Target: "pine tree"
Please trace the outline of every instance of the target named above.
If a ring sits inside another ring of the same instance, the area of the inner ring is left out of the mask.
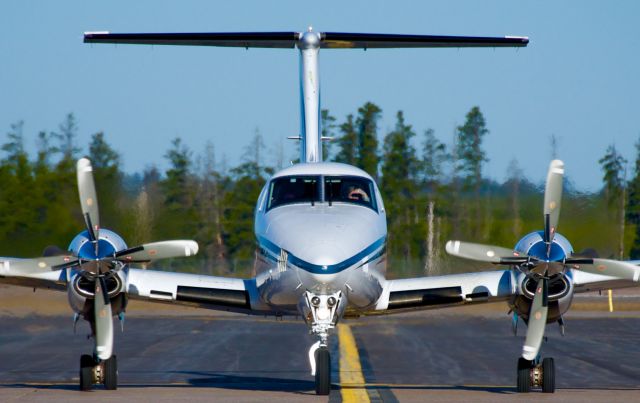
[[[375,178],[378,176],[378,167],[379,161],[378,148],[377,123],[381,115],[381,109],[376,105],[368,101],[365,105],[358,109],[358,116],[356,120],[358,143],[357,166]]]
[[[512,234],[515,240],[522,235],[522,220],[520,216],[520,187],[523,176],[523,173],[518,164],[518,160],[514,158],[511,160],[507,169],[507,180],[505,184],[509,190],[510,206],[512,220]]]
[[[425,136],[423,146],[423,151],[421,165],[423,180],[429,193],[431,194],[435,192],[439,183],[442,181],[443,170],[443,166],[449,157],[447,154],[446,145],[438,140],[435,136],[433,129],[427,129],[425,132]]]
[[[618,253],[621,259],[624,254],[625,202],[626,202],[624,194],[625,190],[626,161],[617,151],[616,147],[613,144],[608,147],[604,157],[599,160],[604,174],[603,176],[604,186],[603,190],[606,203],[610,210],[609,214],[613,214],[614,222],[620,226],[616,232],[618,240]]]
[[[15,252],[23,253],[27,251],[29,245],[25,241],[37,227],[37,218],[35,208],[35,201],[33,197],[33,182],[32,167],[25,150],[23,132],[24,122],[20,121],[11,125],[11,129],[7,134],[8,141],[0,147],[6,156],[0,163],[1,196],[0,205],[0,243],[9,241],[13,244],[22,244]]]
[[[628,184],[628,193],[627,200],[626,217],[629,222],[635,225],[635,237],[630,252],[630,259],[640,259],[640,138],[636,143],[636,157],[634,169],[634,175]]]
[[[358,154],[357,135],[353,115],[349,114],[344,123],[340,125],[339,129],[342,134],[338,139],[337,142],[339,149],[338,153],[335,156],[334,161],[356,166],[357,162]]]
[[[197,216],[194,201],[196,190],[194,180],[191,169],[193,164],[192,157],[192,152],[187,146],[183,144],[181,138],[175,138],[172,142],[172,146],[164,156],[169,162],[169,167],[165,173],[166,177],[160,183],[164,198],[164,211],[157,224],[161,229],[160,237],[192,237],[195,232]]]
[[[622,175],[624,171],[624,166],[627,162],[618,152],[615,145],[610,145],[607,149],[606,154],[599,161],[600,164],[603,171],[604,192],[605,198],[608,204],[611,205],[618,201],[621,195],[621,190],[624,185],[624,179]]]
[[[415,197],[417,192],[416,174],[418,170],[418,162],[415,149],[410,142],[415,135],[410,125],[405,124],[404,115],[400,110],[397,114],[397,122],[394,130],[386,135],[384,140],[382,164],[382,189],[390,232],[390,251],[402,254],[406,261],[410,256],[418,256],[421,252],[421,234],[425,232],[420,230],[414,217],[417,216]]]
[[[123,209],[125,203],[123,203],[122,181],[123,175],[120,169],[120,155],[107,143],[103,132],[99,132],[92,135],[89,147],[89,158],[92,162],[95,184],[100,208],[101,222],[102,226],[121,232],[125,217]]]
[[[468,235],[478,239],[482,234],[487,232],[485,226],[485,215],[490,214],[490,211],[482,211],[480,196],[480,191],[482,183],[482,164],[488,160],[482,146],[482,140],[488,132],[485,119],[479,107],[475,106],[467,113],[464,125],[457,127],[456,132],[455,173],[460,177],[463,192],[473,191],[473,199],[467,207],[463,200],[457,201],[460,218],[456,221],[464,227],[468,228]]]
[[[60,164],[74,165],[78,155],[81,150],[76,144],[76,140],[78,133],[78,128],[75,117],[73,113],[68,113],[65,119],[59,126],[58,132],[53,133],[52,136],[58,140],[59,144],[58,148],[56,150],[62,155]]]
[[[335,125],[336,118],[330,114],[329,109],[321,109],[321,135],[324,140],[321,139],[323,160],[328,161],[331,159],[332,144],[331,142],[334,135]]]
[[[457,162],[457,170],[461,173],[466,189],[473,189],[477,197],[478,196],[482,180],[482,164],[488,161],[485,151],[482,148],[482,142],[485,135],[489,133],[484,117],[478,106],[474,106],[467,114],[465,124],[457,128]]]
[[[231,170],[233,184],[223,197],[223,207],[224,205],[222,224],[224,243],[228,251],[233,270],[250,266],[249,261],[254,256],[255,250],[254,220],[255,212],[255,204],[266,181],[266,176],[273,174],[273,169],[262,165],[262,151],[264,147],[260,133],[256,130],[256,134],[246,150],[243,163]]]
[[[223,241],[222,228],[222,205],[221,200],[223,196],[222,179],[221,174],[217,171],[217,167],[215,155],[215,149],[212,143],[207,142],[204,152],[200,158],[200,172],[199,189],[196,198],[198,209],[198,232],[195,237],[201,246],[201,250],[205,259],[205,266],[209,274],[214,274],[214,269],[226,266],[226,260],[227,254],[226,247]]]

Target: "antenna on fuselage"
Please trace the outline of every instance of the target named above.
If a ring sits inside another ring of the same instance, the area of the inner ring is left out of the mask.
[[[320,119],[320,97],[318,55],[320,49],[358,49],[387,48],[445,48],[476,47],[525,47],[529,41],[527,37],[478,37],[456,36],[410,35],[326,32],[315,32],[311,26],[304,32],[240,32],[218,33],[132,33],[84,32],[84,43],[91,43],[206,46],[252,48],[298,48],[300,52],[301,122],[300,137],[294,136],[289,139],[301,140],[301,162],[322,162],[322,141],[330,139],[321,136]]]

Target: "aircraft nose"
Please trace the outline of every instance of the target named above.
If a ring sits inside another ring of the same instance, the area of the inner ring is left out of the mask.
[[[346,256],[346,252],[343,246],[346,243],[338,236],[331,239],[319,239],[314,243],[307,244],[305,248],[301,249],[300,253],[309,263],[321,266],[330,266],[338,263]]]

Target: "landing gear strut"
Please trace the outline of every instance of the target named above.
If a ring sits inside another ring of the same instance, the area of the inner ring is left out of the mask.
[[[553,358],[544,358],[540,364],[539,360],[533,361],[527,360],[521,357],[518,361],[517,376],[517,393],[529,393],[532,387],[541,388],[543,393],[555,393],[555,367]]]
[[[94,384],[104,384],[105,390],[116,390],[118,382],[117,381],[118,376],[117,365],[117,357],[113,354],[109,359],[98,362],[95,358],[90,355],[82,355],[80,361],[79,388],[83,391],[87,391],[92,389]]]
[[[331,363],[328,342],[329,330],[334,328],[338,321],[344,311],[344,304],[342,301],[342,292],[340,291],[330,295],[316,295],[307,291],[299,305],[299,309],[310,328],[310,333],[316,335],[320,340],[312,345],[309,351],[309,357],[311,368],[311,375],[315,376],[315,387],[317,395],[329,395],[331,388]]]

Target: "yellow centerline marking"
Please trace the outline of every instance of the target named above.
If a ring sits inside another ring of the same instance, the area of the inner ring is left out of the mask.
[[[609,312],[613,312],[614,308],[613,308],[612,291],[613,290],[609,289],[608,292],[609,311]]]
[[[370,402],[369,396],[365,387],[365,382],[361,367],[359,355],[354,336],[349,325],[341,324],[337,326],[340,350],[339,370],[340,374],[341,393],[342,401],[346,403],[353,402]]]

